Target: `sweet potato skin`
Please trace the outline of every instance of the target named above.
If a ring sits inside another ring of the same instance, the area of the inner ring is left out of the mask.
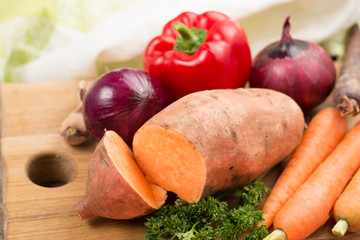
[[[82,200],[73,207],[78,211],[78,213],[81,219],[84,219],[97,216],[112,219],[132,219],[146,215],[157,209],[150,206],[134,189],[116,169],[113,162],[109,156],[104,142],[104,138],[102,138],[96,148],[91,159],[88,171],[88,177],[86,193]],[[166,196],[166,192],[158,186],[154,185],[151,185],[152,189],[164,197],[163,203],[165,202]],[[125,149],[129,152],[127,154],[132,155],[131,150],[129,149]]]
[[[148,171],[145,165],[152,161],[156,162],[156,159],[147,159],[146,151],[140,142],[143,129],[155,125],[181,134],[198,150],[204,163],[206,171],[206,180],[200,197],[179,196],[187,201],[194,202],[216,192],[245,185],[251,182],[285,158],[296,148],[302,138],[305,125],[304,116],[299,106],[287,95],[272,90],[251,88],[249,89],[230,89],[203,91],[188,95],[173,103],[152,118],[139,129],[134,138],[133,149],[135,157],[140,167],[149,180],[159,185],[169,191],[174,191],[163,186],[156,175]]]

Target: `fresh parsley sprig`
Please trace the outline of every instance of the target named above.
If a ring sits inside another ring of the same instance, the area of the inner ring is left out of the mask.
[[[236,240],[245,234],[244,239],[249,240],[263,239],[268,233],[267,229],[263,226],[257,227],[259,223],[263,220],[262,215],[262,211],[255,209],[259,205],[264,194],[269,194],[269,190],[261,181],[256,181],[236,191],[236,195],[241,198],[243,204],[238,207],[233,209],[229,207],[227,203],[215,198],[211,196],[201,200],[197,203],[188,203],[180,199],[176,199],[173,205],[166,205],[159,210],[145,223],[146,231],[146,239],[151,240],[167,239],[192,240],[213,240],[217,239],[228,240]]]
[[[249,204],[255,207],[256,207],[260,204],[264,194],[264,192],[267,196],[270,192],[270,189],[263,184],[263,182],[259,181],[254,181],[254,182],[246,186],[245,186],[241,189],[236,191],[236,195],[242,199],[243,200],[243,204]]]

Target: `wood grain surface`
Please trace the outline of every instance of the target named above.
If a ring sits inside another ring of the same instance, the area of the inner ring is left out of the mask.
[[[6,84],[1,86],[1,180],[2,187],[1,206],[2,214],[0,219],[2,239],[15,240],[27,240],[94,239],[111,240],[115,239],[130,240],[145,239],[144,218],[126,221],[93,218],[82,221],[72,206],[79,201],[85,193],[88,164],[96,144],[92,139],[81,146],[75,147],[68,146],[61,138],[59,134],[60,123],[77,105],[76,94],[77,82],[49,82],[36,84]],[[331,234],[330,230],[334,223],[331,217],[329,221],[307,239],[339,239]],[[273,186],[283,167],[284,162],[277,166],[265,176],[264,180],[269,187]],[[348,235],[341,239],[360,239],[360,233]],[[50,160],[50,168],[43,169],[41,163]],[[319,107],[332,106],[331,95],[328,101]],[[358,119],[352,117],[349,121],[350,128]]]

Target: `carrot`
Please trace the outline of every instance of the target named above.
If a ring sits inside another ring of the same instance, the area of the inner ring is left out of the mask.
[[[333,209],[333,214],[334,218],[337,222],[332,231],[335,235],[342,236],[348,231],[351,232],[355,232],[360,231],[360,169],[359,169],[347,186],[344,191],[336,202]]]
[[[166,190],[174,193],[180,198],[188,202],[196,202],[209,195],[222,191],[243,186],[251,182],[288,156],[299,144],[303,136],[304,128],[304,118],[303,113],[295,101],[285,94],[269,89],[241,89],[220,89],[198,92],[187,95],[170,105],[154,116],[139,129],[134,136],[133,149],[135,159],[149,181],[160,186]]]
[[[360,166],[360,120],[345,136],[335,149],[315,171],[311,175],[304,184],[300,186],[298,190],[293,194],[279,211],[274,220],[273,226],[276,230],[266,237],[267,240],[282,239],[292,240],[297,239],[304,239],[314,232],[328,220],[330,212],[341,193],[351,178]]]
[[[347,132],[347,120],[339,114],[336,108],[325,108],[316,114],[311,121],[306,131],[300,144],[292,155],[283,171],[279,177],[263,207],[263,216],[264,220],[263,224],[270,227],[277,213],[287,200],[296,190],[300,185],[304,183],[311,174],[325,159],[334,149]]]
[[[350,115],[354,116],[360,113],[360,106],[359,108],[360,100],[360,71],[359,73],[360,65],[360,35],[359,26],[356,24],[351,28],[348,40],[347,47],[344,59],[339,77],[335,85],[334,90],[334,102],[340,112],[343,116]]]

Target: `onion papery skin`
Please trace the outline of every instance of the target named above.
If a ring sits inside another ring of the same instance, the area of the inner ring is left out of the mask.
[[[331,58],[327,52],[317,44],[296,39],[292,39],[288,35],[285,39],[283,34],[282,40],[271,44],[264,48],[254,59],[249,81],[250,87],[263,88],[267,88],[279,91],[288,95],[294,99],[304,111],[308,111],[323,102],[329,95],[334,87],[336,76],[336,72],[334,64]]]
[[[136,131],[150,118],[169,104],[169,98],[156,78],[143,71],[130,68],[120,68],[109,72],[101,76],[91,85],[84,98],[84,102],[83,113],[86,126],[91,135],[98,141],[103,137],[105,130],[112,130],[119,134],[128,145],[131,146],[133,137]]]

